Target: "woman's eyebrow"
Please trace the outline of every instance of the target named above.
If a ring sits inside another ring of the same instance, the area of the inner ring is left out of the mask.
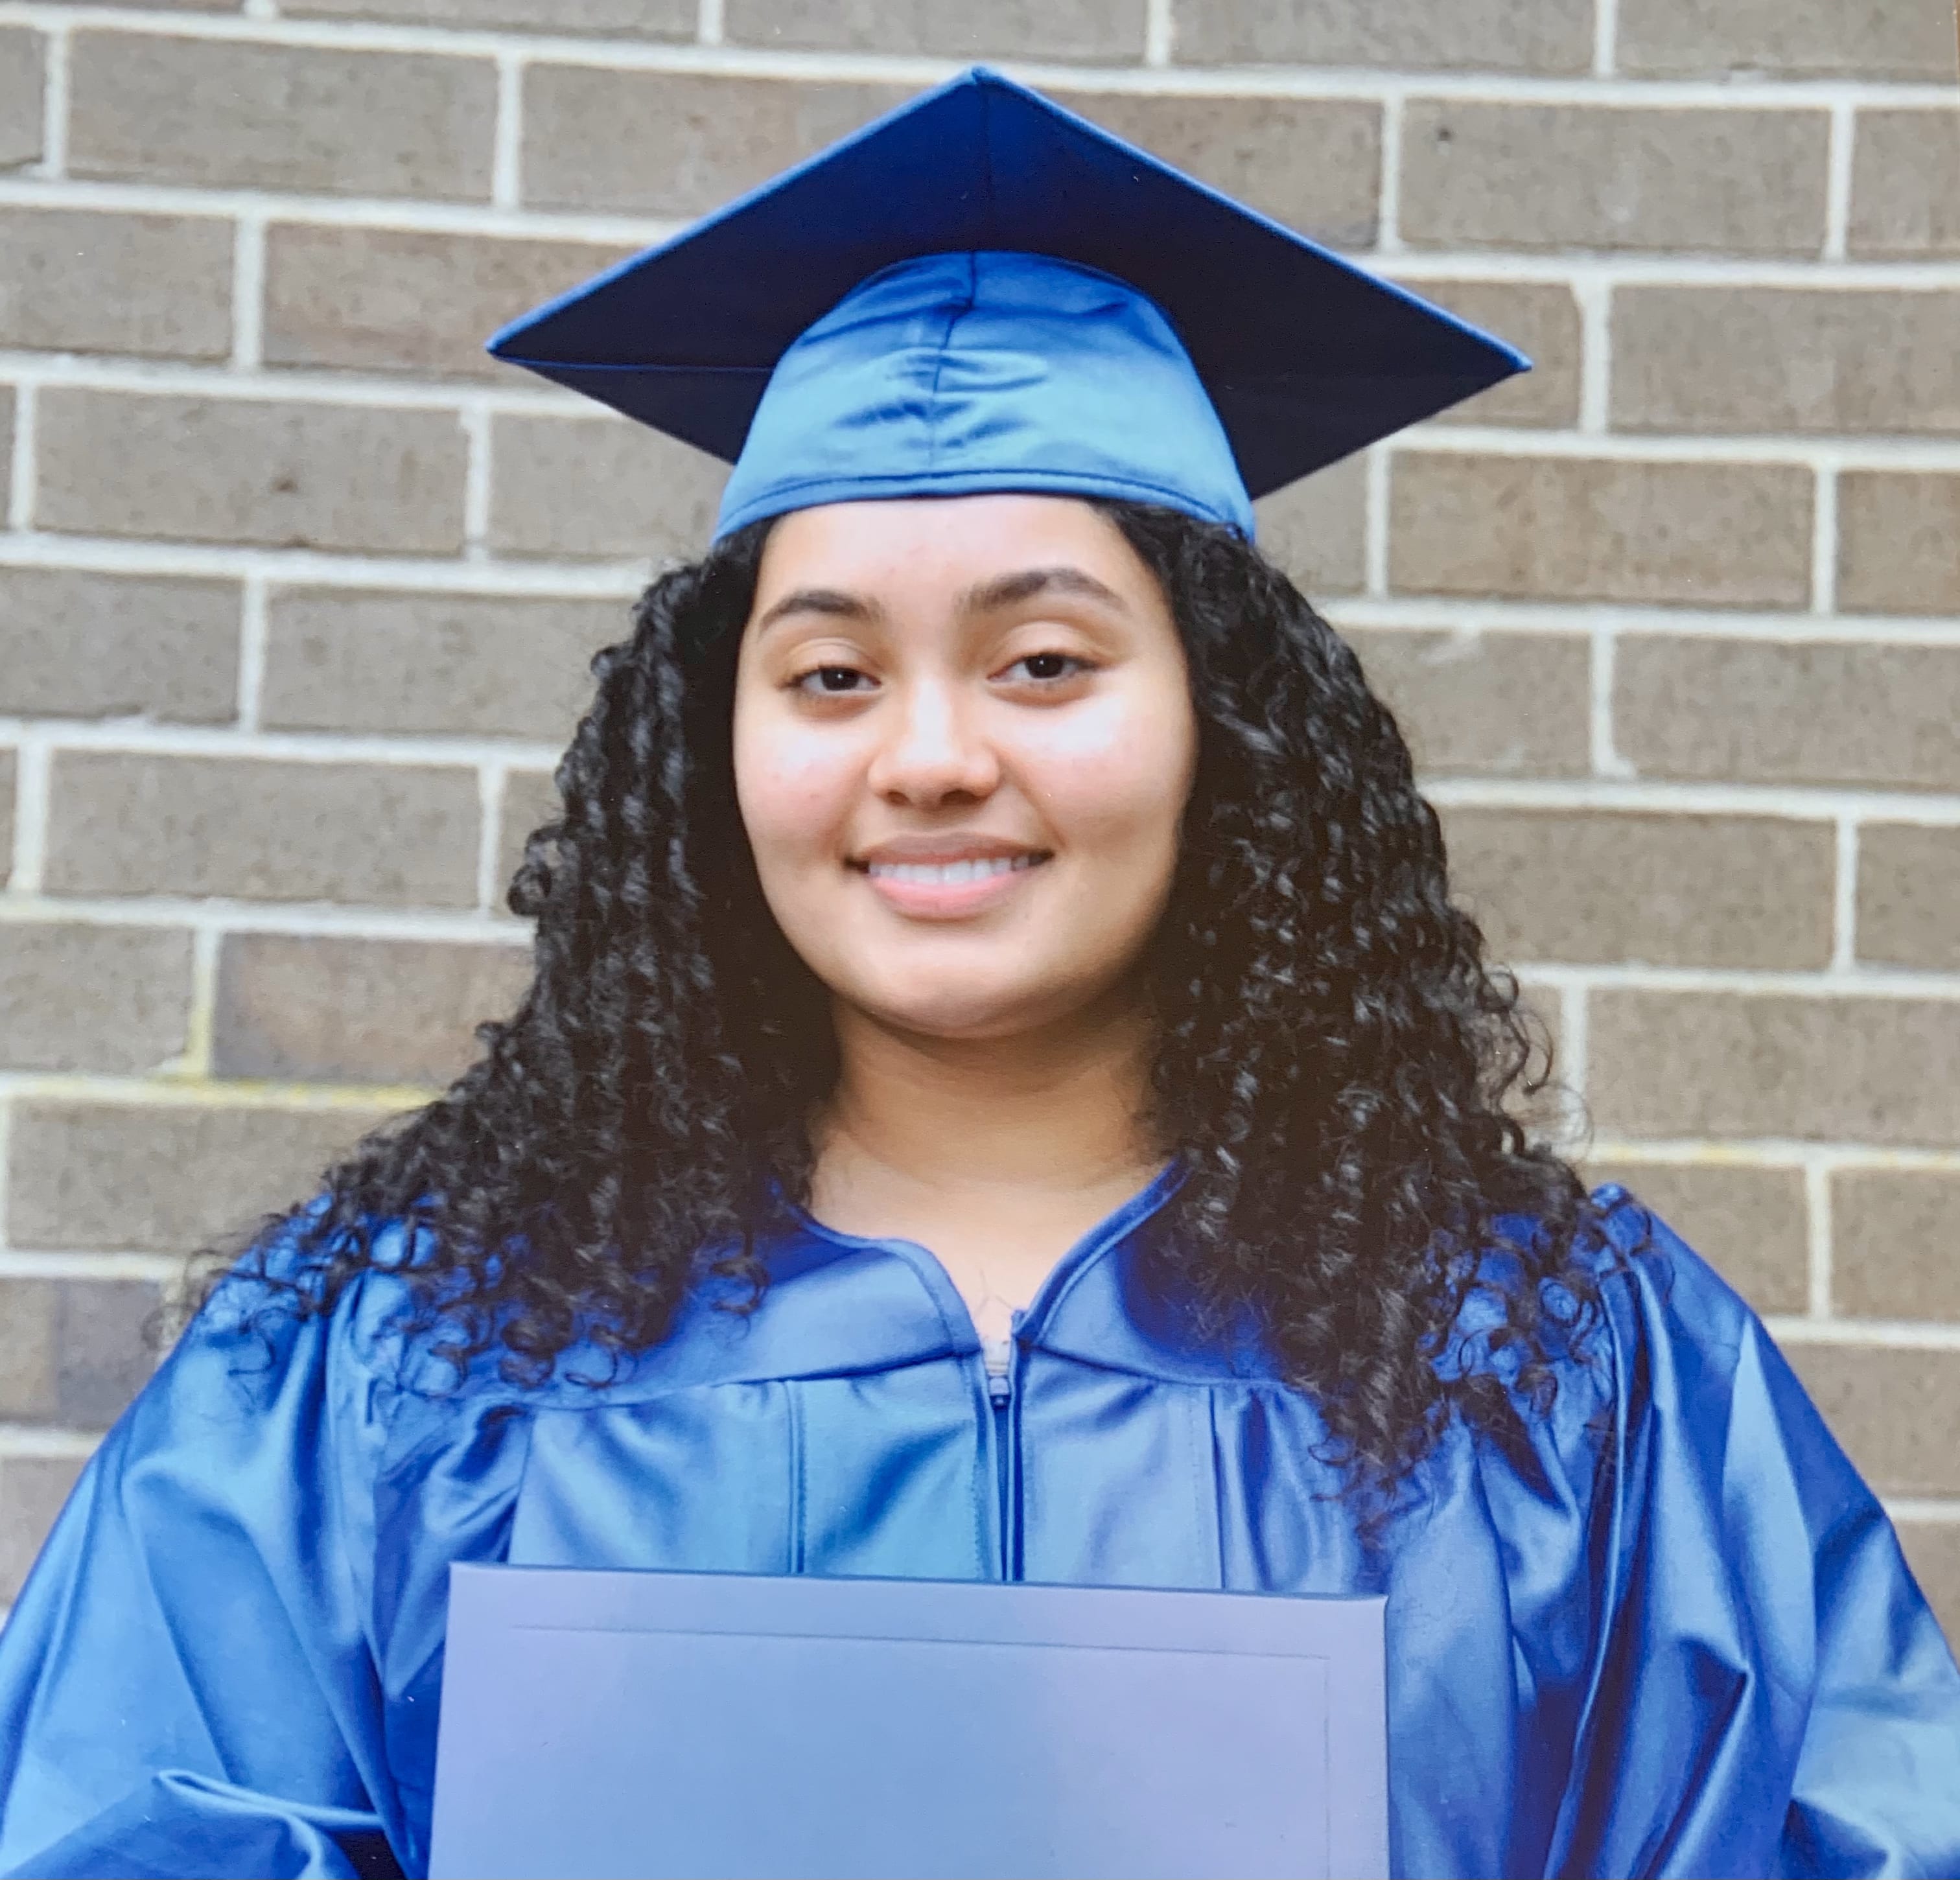
[[[1121,612],[1128,612],[1128,605],[1115,591],[1085,571],[1070,565],[1028,569],[1005,575],[970,587],[960,598],[958,611],[966,615],[982,613],[1015,605],[1047,593],[1066,594],[1094,600]]]
[[[862,598],[838,590],[812,587],[794,591],[772,604],[756,622],[756,631],[758,636],[780,619],[791,615],[805,613],[867,622],[880,616],[882,610]]]
[[[969,616],[1014,606],[1045,593],[1068,594],[1093,600],[1120,612],[1128,612],[1128,605],[1114,590],[1079,568],[1064,565],[1019,571],[969,587],[958,599],[957,612]],[[756,622],[758,637],[777,622],[791,615],[807,614],[866,622],[882,619],[884,611],[874,602],[845,591],[822,588],[796,590],[773,603]]]

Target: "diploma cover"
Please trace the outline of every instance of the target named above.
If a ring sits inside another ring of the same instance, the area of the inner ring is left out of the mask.
[[[608,1571],[457,1564],[452,1570],[431,1844],[431,1880],[651,1880],[654,1876],[830,1880],[1116,1880],[1386,1876],[1388,1869],[1383,1599],[904,1579]]]

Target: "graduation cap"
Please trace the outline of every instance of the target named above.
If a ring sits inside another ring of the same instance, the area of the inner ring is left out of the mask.
[[[918,495],[1033,490],[1155,501],[1252,533],[1252,501],[1529,366],[1516,350],[1231,199],[1001,75],[977,67],[902,107],[687,229],[504,329],[489,350],[733,464],[715,533],[819,503]]]

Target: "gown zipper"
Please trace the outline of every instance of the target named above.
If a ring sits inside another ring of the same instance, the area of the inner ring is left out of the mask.
[[[1013,1315],[1012,1329],[1007,1337],[982,1341],[988,1392],[993,1413],[1001,1579],[1018,1578],[1019,1529],[1017,1440],[1013,1412],[1019,1354],[1018,1333],[1024,1315],[1018,1309]]]

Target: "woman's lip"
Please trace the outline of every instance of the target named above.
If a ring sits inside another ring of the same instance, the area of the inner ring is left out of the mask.
[[[958,883],[924,883],[871,873],[868,868],[858,868],[873,892],[892,910],[918,919],[959,919],[992,908],[1008,899],[1050,858],[1039,854],[1025,867],[994,873]]]

